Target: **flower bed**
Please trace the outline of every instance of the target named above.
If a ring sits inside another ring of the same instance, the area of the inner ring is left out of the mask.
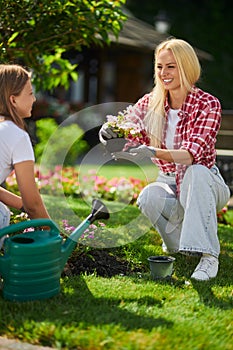
[[[66,196],[80,197],[88,199],[95,197],[110,201],[117,201],[133,205],[135,205],[138,196],[141,191],[147,184],[146,180],[142,180],[132,177],[127,178],[125,177],[113,177],[112,179],[108,179],[102,175],[98,175],[95,170],[89,170],[86,174],[81,176],[76,168],[72,167],[66,167],[56,166],[53,170],[42,174],[39,169],[36,169],[35,176],[37,183],[41,193],[55,196],[62,193]],[[232,217],[229,213],[227,206],[218,213],[217,217],[219,223],[232,225]],[[18,189],[14,172],[7,179],[6,184],[6,188],[12,192],[18,193]],[[17,215],[16,222],[21,220]]]
[[[90,197],[96,197],[112,201],[117,200],[131,204],[135,204],[138,196],[143,187],[146,185],[146,181],[131,177],[128,178],[124,177],[113,177],[112,179],[108,179],[102,175],[98,175],[95,170],[89,170],[87,174],[82,176],[79,173],[74,167],[65,167],[57,166],[53,170],[42,174],[37,168],[35,175],[36,181],[38,185],[40,192],[44,194],[56,195],[62,192],[67,196]],[[18,194],[18,190],[15,175],[13,174],[7,178],[6,185],[7,189]]]

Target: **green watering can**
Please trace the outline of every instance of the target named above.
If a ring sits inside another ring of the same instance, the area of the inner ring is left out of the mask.
[[[3,279],[3,297],[8,300],[17,301],[24,301],[44,299],[52,297],[60,292],[60,277],[66,263],[71,253],[76,246],[79,238],[92,222],[98,219],[109,219],[109,213],[105,205],[99,199],[94,199],[92,203],[92,212],[72,233],[64,242],[60,235],[58,226],[51,219],[34,219],[8,226],[0,230],[0,237],[21,231],[27,228],[33,228],[36,230],[19,234],[6,238],[4,242],[4,255],[0,255],[0,274]],[[51,230],[40,230],[39,226],[48,226]]]

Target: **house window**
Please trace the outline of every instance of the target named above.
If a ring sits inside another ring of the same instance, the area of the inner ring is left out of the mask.
[[[83,71],[79,71],[78,74],[78,80],[76,81],[71,81],[70,84],[70,102],[74,104],[83,103],[84,99],[84,81],[85,81],[84,77],[84,73]]]
[[[97,103],[98,89],[98,60],[96,59],[91,59],[89,63],[89,85],[88,98],[88,102],[91,103]]]
[[[109,61],[103,63],[102,79],[101,94],[101,102],[110,102],[115,101],[115,97],[116,79],[116,66],[115,62]]]

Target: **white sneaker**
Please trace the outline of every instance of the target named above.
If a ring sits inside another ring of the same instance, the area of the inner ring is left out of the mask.
[[[216,277],[216,276],[218,272],[218,259],[215,257],[211,255],[207,254],[203,254],[200,261],[191,277],[191,278],[202,281],[206,281],[212,278]]]

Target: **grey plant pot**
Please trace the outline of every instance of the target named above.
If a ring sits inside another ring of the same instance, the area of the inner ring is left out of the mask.
[[[107,141],[105,148],[110,153],[122,151],[125,145],[128,141],[126,139],[122,138],[113,138],[105,141]]]
[[[173,272],[173,264],[175,260],[175,258],[170,256],[150,256],[148,259],[150,267],[151,275],[152,278],[155,279],[159,279],[171,277],[171,276]]]

